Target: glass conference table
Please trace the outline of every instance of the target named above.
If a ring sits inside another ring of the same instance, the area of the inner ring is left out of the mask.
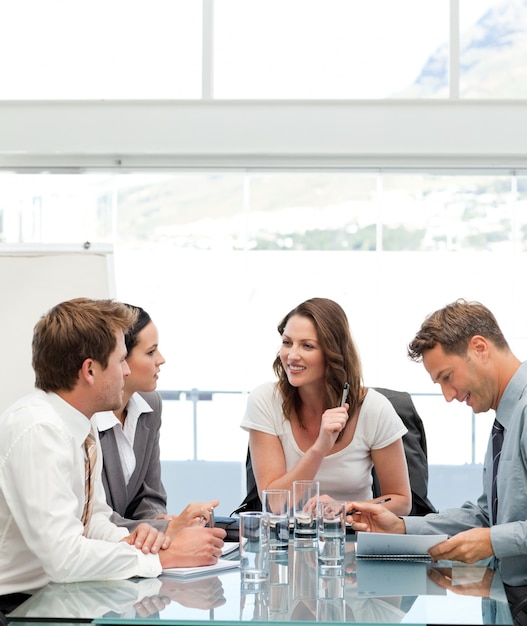
[[[154,579],[56,584],[49,584],[7,616],[8,621],[15,623],[28,622],[92,622],[97,625],[161,624],[182,626],[229,625],[255,621],[267,623],[298,623],[317,622],[324,624],[343,622],[366,624],[512,624],[513,620],[499,573],[489,568],[446,562],[379,561],[356,558],[353,537],[346,542],[346,558],[342,570],[335,574],[324,574],[318,566],[316,549],[296,548],[291,540],[288,553],[271,558],[270,583],[258,589],[241,589],[239,568],[231,569],[208,576],[183,580],[164,575]],[[239,554],[236,550],[228,558],[236,560]]]

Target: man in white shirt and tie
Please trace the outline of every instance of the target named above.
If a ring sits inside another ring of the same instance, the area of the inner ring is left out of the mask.
[[[29,593],[51,582],[70,582],[159,576],[163,568],[214,564],[221,554],[225,530],[197,527],[185,528],[172,540],[145,523],[130,533],[110,522],[111,510],[107,504],[101,479],[101,457],[99,443],[93,475],[93,498],[85,528],[83,517],[87,495],[85,441],[92,428],[90,419],[94,412],[117,409],[121,404],[124,379],[130,372],[125,357],[124,333],[134,322],[133,313],[125,305],[109,300],[93,300],[81,298],[58,304],[39,320],[34,329],[33,344],[33,363],[36,390],[10,406],[0,417],[0,594],[0,611],[10,604],[10,596],[21,592]]]

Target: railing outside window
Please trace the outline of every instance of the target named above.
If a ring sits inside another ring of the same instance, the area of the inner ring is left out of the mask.
[[[241,391],[202,390],[194,388],[186,390],[160,390],[164,403],[161,449],[163,459],[244,461],[247,448],[247,435],[239,426],[243,416],[247,394]],[[427,438],[429,463],[437,465],[460,465],[482,463],[493,417],[493,412],[476,416],[466,405],[446,403],[442,395],[435,393],[411,393],[415,405],[423,421]],[[452,432],[456,432],[456,437],[452,437]]]

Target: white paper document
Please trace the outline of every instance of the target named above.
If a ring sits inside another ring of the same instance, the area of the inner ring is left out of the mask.
[[[193,578],[197,577],[215,575],[220,572],[239,567],[240,562],[226,559],[219,559],[216,564],[208,566],[190,567],[166,568],[162,569],[162,575],[166,575],[179,578]]]
[[[233,552],[239,549],[239,543],[237,542],[225,542],[223,547],[222,550],[222,555],[224,556]]]
[[[361,558],[403,560],[430,559],[428,552],[430,548],[444,541],[449,537],[445,534],[424,535],[398,534],[363,532],[357,533],[356,552],[356,557]]]

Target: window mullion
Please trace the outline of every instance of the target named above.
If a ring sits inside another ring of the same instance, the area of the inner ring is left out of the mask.
[[[202,99],[207,100],[213,99],[214,93],[214,85],[213,60],[214,56],[213,47],[213,34],[214,30],[213,19],[213,0],[202,0],[203,12],[202,27],[203,25],[202,34]]]
[[[460,28],[459,5],[459,0],[450,0],[450,20],[449,63],[449,98],[455,100],[459,99],[460,47]]]

